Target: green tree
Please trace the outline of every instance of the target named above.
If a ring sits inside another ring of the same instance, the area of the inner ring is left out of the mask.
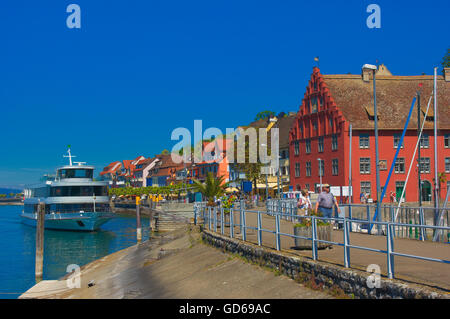
[[[245,159],[245,163],[235,163],[233,166],[236,171],[240,172],[245,173],[247,180],[252,182],[253,186],[253,194],[256,194],[257,190],[257,182],[265,182],[265,175],[261,173],[262,167],[266,166],[261,163],[259,156],[258,155],[255,163],[251,163],[250,158],[250,140],[246,138],[244,143]],[[268,138],[267,143],[267,148],[268,156],[271,157],[271,140],[272,139]],[[257,131],[257,140],[256,144],[258,149],[260,146],[260,142],[259,131]],[[238,146],[235,149],[235,159],[238,159]],[[241,139],[247,137],[241,136],[238,141],[238,143],[242,143]]]
[[[444,68],[450,68],[450,47],[448,50],[447,48],[447,52],[446,54],[443,58],[442,63],[442,71],[444,74]]]
[[[168,155],[171,153],[166,149],[165,149],[160,153],[163,155]]]
[[[269,118],[275,116],[275,112],[266,110],[266,111],[259,112],[256,116],[255,119],[255,121],[257,121],[261,119]]]
[[[208,172],[207,177],[204,184],[199,181],[194,179],[194,189],[202,194],[204,198],[206,198],[208,203],[206,204],[209,206],[213,206],[215,205],[214,201],[214,197],[218,198],[224,194],[227,187],[229,183],[224,183],[224,176],[214,177],[213,172]]]

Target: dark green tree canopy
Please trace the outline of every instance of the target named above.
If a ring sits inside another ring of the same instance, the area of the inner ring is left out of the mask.
[[[446,54],[443,58],[442,62],[443,74],[444,72],[444,68],[450,68],[450,47],[448,50],[447,48],[447,52]]]
[[[266,111],[259,112],[256,116],[255,119],[255,121],[257,121],[261,119],[269,118],[273,116],[275,116],[275,112],[266,110]]]

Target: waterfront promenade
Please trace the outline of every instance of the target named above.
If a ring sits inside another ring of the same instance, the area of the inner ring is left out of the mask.
[[[334,297],[327,293],[311,289],[285,276],[278,276],[273,272],[247,263],[235,256],[201,243],[198,227],[185,226],[178,230],[166,233],[161,236],[107,256],[82,267],[80,288],[68,289],[65,279],[49,281],[42,281],[23,294],[20,298],[110,298],[114,299],[129,298],[157,298],[206,299],[220,298],[229,299],[275,299],[279,298],[290,299],[325,299]]]
[[[395,278],[407,282],[420,284],[450,292],[450,265],[446,264],[395,256]],[[450,244],[399,238],[395,238],[394,243],[395,251],[402,253],[440,259],[450,260]],[[387,276],[387,261],[386,254],[356,249],[350,249],[351,268],[366,271],[368,266],[372,264],[380,265],[382,275]],[[350,243],[353,245],[377,249],[386,250],[386,237],[360,233],[350,232]],[[330,249],[318,250],[318,260],[324,262],[344,267],[344,247],[335,245]],[[312,259],[312,250],[296,250],[294,238],[281,235],[281,250],[292,254]],[[262,246],[267,248],[276,249],[275,233],[262,232]],[[275,217],[262,214],[262,228],[271,231],[275,231]],[[280,219],[280,233],[293,234],[293,222]],[[257,227],[257,213],[246,212],[246,227]],[[247,228],[246,233],[246,241],[257,244],[257,230]],[[344,242],[342,230],[333,230],[331,241],[342,243]],[[242,234],[239,226],[234,226],[234,238],[242,240]],[[235,213],[234,218],[234,223],[239,224],[239,213]],[[225,226],[224,232],[227,237],[230,233],[230,228]],[[206,223],[207,230],[210,224]],[[249,211],[257,211],[255,208]],[[219,227],[218,233],[222,232]],[[220,226],[220,215],[218,223]]]

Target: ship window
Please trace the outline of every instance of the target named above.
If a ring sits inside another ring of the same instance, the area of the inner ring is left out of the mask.
[[[59,170],[58,175],[61,179],[74,178],[92,178],[93,176],[93,170],[91,169],[63,169]]]
[[[108,196],[108,190],[107,186],[62,186],[60,187],[51,187],[51,197],[70,196]]]

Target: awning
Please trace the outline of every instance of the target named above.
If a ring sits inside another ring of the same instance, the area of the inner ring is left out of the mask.
[[[268,188],[277,188],[277,185],[279,184],[270,182],[268,183],[267,184]],[[266,187],[266,183],[258,183],[257,186],[258,189],[265,189]]]
[[[238,192],[239,192],[239,189],[235,187],[230,187],[226,188],[225,192],[229,193]]]

